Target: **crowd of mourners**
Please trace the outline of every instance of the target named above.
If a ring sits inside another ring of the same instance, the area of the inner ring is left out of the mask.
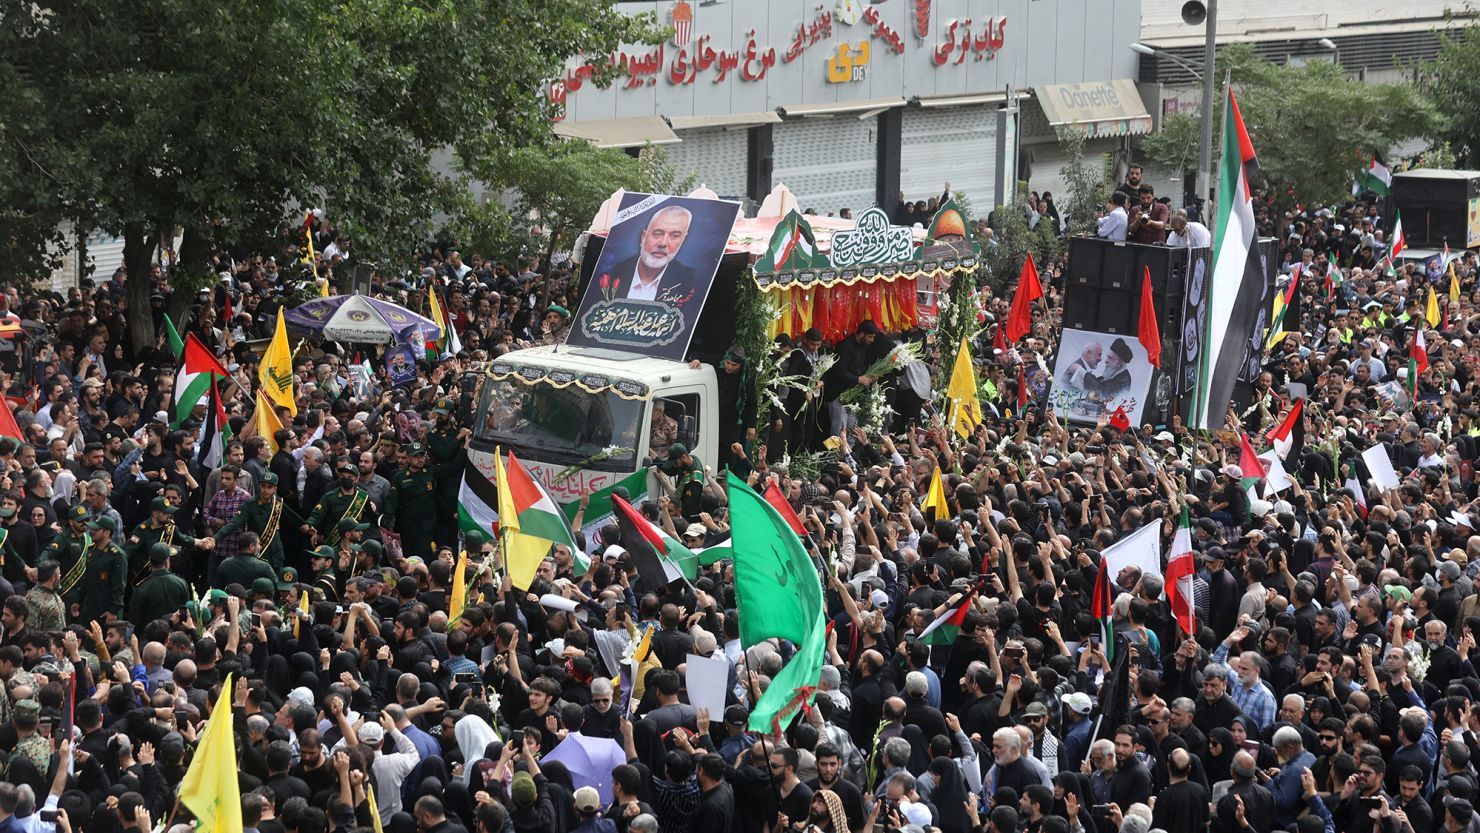
[[[1458,300],[1449,300],[1449,269],[1387,262],[1381,204],[1363,199],[1322,211],[1289,210],[1259,198],[1259,223],[1283,244],[1283,280],[1299,281],[1296,318],[1222,432],[1067,423],[1035,395],[1019,408],[1017,365],[1053,356],[1061,264],[1044,265],[1051,303],[1023,342],[992,348],[1012,287],[989,306],[976,351],[986,399],[983,426],[961,439],[923,399],[889,432],[844,429],[819,471],[794,471],[771,444],[815,445],[838,427],[815,405],[808,426],[729,400],[723,459],[707,469],[679,446],[660,465],[692,472],[645,510],[695,549],[727,540],[721,467],[779,481],[818,560],[830,630],[813,701],[774,732],[751,731],[748,708],[796,649],[788,644],[742,645],[729,559],[662,587],[646,583],[608,530],[575,529],[591,566],[556,546],[525,590],[504,581],[496,542],[457,539],[457,490],[470,437],[460,408],[486,361],[518,346],[560,342],[575,304],[576,263],[492,262],[437,246],[406,277],[376,276],[372,292],[423,311],[429,283],[443,291],[464,350],[421,362],[416,383],[392,389],[382,373],[357,385],[355,346],[302,345],[294,362],[297,411],[273,437],[258,436],[252,414],[260,349],[305,267],[290,243],[270,257],[220,251],[211,287],[182,300],[168,270],[113,276],[64,295],[11,285],[0,296],[0,319],[27,323],[0,355],[21,437],[0,439],[0,833],[189,833],[192,816],[175,799],[207,720],[230,720],[236,741],[243,829],[265,833],[573,833],[885,833],[1079,833],[1480,831],[1480,676],[1472,658],[1480,625],[1480,517],[1473,463],[1480,448],[1480,303],[1473,252],[1455,259]],[[1182,509],[1190,511],[1195,561],[1193,634],[1178,627],[1160,574],[1129,567],[1109,575],[1113,637],[1106,643],[1090,599],[1106,548],[1145,525],[1159,525],[1166,553]],[[222,391],[234,433],[219,467],[201,466],[203,411],[173,413],[177,364],[166,343],[165,310],[220,358],[236,382]],[[1273,493],[1238,469],[1239,431],[1261,452],[1296,400],[1303,401],[1303,443],[1282,461],[1295,483]],[[840,353],[827,385],[909,385],[907,378],[862,379],[876,335],[867,326],[838,346],[809,335],[777,352],[784,362]],[[689,705],[684,671],[690,653],[723,659],[733,681],[720,714]],[[138,352],[125,325],[130,283],[149,281],[157,343]],[[332,273],[354,262],[350,237],[315,219],[317,269]],[[1402,482],[1379,491],[1361,453],[1382,446]],[[953,640],[919,640],[929,623],[969,598]],[[459,550],[470,551],[466,610],[449,612]],[[919,509],[937,467],[944,475],[948,513]],[[1428,369],[1406,378],[1417,327],[1426,333]],[[620,668],[649,629],[650,649],[624,688]],[[743,376],[759,358],[731,350],[719,372]],[[1424,321],[1429,292],[1436,290],[1443,320]]]

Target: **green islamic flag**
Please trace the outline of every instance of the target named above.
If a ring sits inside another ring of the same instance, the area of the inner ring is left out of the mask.
[[[816,567],[796,535],[775,508],[731,473],[727,473],[730,507],[736,595],[742,645],[747,648],[771,638],[785,639],[799,646],[788,663],[777,674],[751,710],[749,728],[753,731],[779,731],[786,718],[814,697],[824,659],[826,636],[822,589]]]

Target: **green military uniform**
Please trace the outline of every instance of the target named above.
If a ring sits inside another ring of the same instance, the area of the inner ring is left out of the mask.
[[[313,577],[308,583],[316,596],[321,595],[324,600],[336,602],[340,600],[340,594],[338,580],[332,566],[337,555],[336,549],[326,545],[317,548],[309,554],[311,568],[315,569]]]
[[[659,470],[673,479],[677,500],[685,517],[692,522],[697,521],[702,509],[702,498],[705,480],[703,463],[698,457],[690,454],[686,446],[680,443],[675,443],[669,447],[669,457],[657,464]]]
[[[444,424],[433,423],[425,435],[426,448],[430,455],[430,470],[437,482],[438,512],[437,517],[449,519],[455,516],[459,489],[466,458],[466,451],[458,435],[459,429],[449,420]],[[451,414],[452,402],[446,398],[437,400],[432,411],[433,415]]]
[[[191,588],[183,578],[170,571],[166,565],[168,559],[173,553],[173,549],[167,545],[159,545],[150,549],[149,556],[152,569],[135,588],[129,609],[129,621],[140,628],[157,619],[165,619],[194,598]]]
[[[294,527],[301,525],[296,512],[292,511],[281,498],[275,497],[260,497],[248,502],[212,536],[217,542],[243,528],[259,535],[261,558],[267,562],[274,573],[282,569],[284,562],[281,530],[292,518]],[[262,477],[262,485],[277,485],[277,476],[269,472]]]
[[[67,523],[43,552],[42,558],[57,561],[61,567],[62,582],[59,589],[64,601],[69,605],[81,600],[83,593],[83,579],[87,571],[87,562],[93,549],[91,535],[85,531],[79,533],[73,529],[72,522],[85,522],[89,520],[86,507],[78,503],[67,511]]]
[[[435,538],[440,499],[438,492],[439,479],[428,467],[416,472],[409,467],[400,473],[389,495],[383,522],[388,528],[395,529],[402,537],[403,557],[419,556],[426,559],[433,555],[432,548]],[[420,443],[413,443],[407,448],[410,457],[425,456],[428,452]]]
[[[163,497],[154,497],[150,504],[151,517],[136,527],[122,546],[129,557],[129,575],[134,585],[143,580],[148,574],[150,554],[155,543],[161,543],[177,548],[182,542],[177,539],[177,528],[172,519],[179,508],[169,504]],[[154,515],[155,511],[166,516],[163,520],[156,522]],[[187,540],[182,543],[194,543]]]
[[[276,571],[267,561],[252,554],[243,552],[224,559],[218,566],[217,580],[221,586],[237,583],[248,589],[254,580],[261,578],[276,580]]]
[[[108,543],[94,546],[87,559],[82,599],[80,620],[84,622],[102,619],[105,612],[112,612],[118,619],[124,616],[124,598],[128,572],[128,555],[110,539]],[[90,523],[90,529],[105,529],[117,534],[113,519],[103,515]]]
[[[66,606],[58,590],[34,584],[26,593],[25,598],[28,610],[28,626],[31,631],[54,633],[62,631],[66,626]]]
[[[357,487],[347,493],[339,489],[326,493],[315,507],[305,522],[320,532],[322,541],[330,545],[337,545],[339,536],[337,525],[340,520],[346,517],[359,521],[372,516],[371,503],[368,493]]]

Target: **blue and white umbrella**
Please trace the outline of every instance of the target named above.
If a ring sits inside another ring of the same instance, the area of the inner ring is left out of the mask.
[[[441,328],[435,322],[395,304],[361,295],[355,294],[314,299],[285,311],[287,330],[301,337],[343,342],[381,344],[405,342],[420,344],[440,338]]]

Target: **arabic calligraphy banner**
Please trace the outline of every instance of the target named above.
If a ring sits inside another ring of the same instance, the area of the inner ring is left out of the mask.
[[[684,358],[719,265],[731,230],[739,214],[738,202],[634,193],[626,194],[578,306],[568,344],[611,349],[678,361]]]
[[[709,4],[693,0],[619,4],[623,12],[651,11],[674,29],[674,37],[656,46],[629,46],[610,54],[588,54],[570,61],[548,90],[555,117],[571,121],[601,120],[658,114],[673,117],[769,111],[781,107],[899,98],[955,96],[995,91],[1023,85],[1022,66],[1031,66],[1034,83],[1081,82],[1089,65],[1098,77],[1134,78],[1137,56],[1127,48],[1138,34],[1139,4],[1130,0],[1060,0],[1052,4],[1019,0],[905,0],[901,2],[760,0]],[[593,79],[615,65],[624,73],[607,89],[598,88]]]

